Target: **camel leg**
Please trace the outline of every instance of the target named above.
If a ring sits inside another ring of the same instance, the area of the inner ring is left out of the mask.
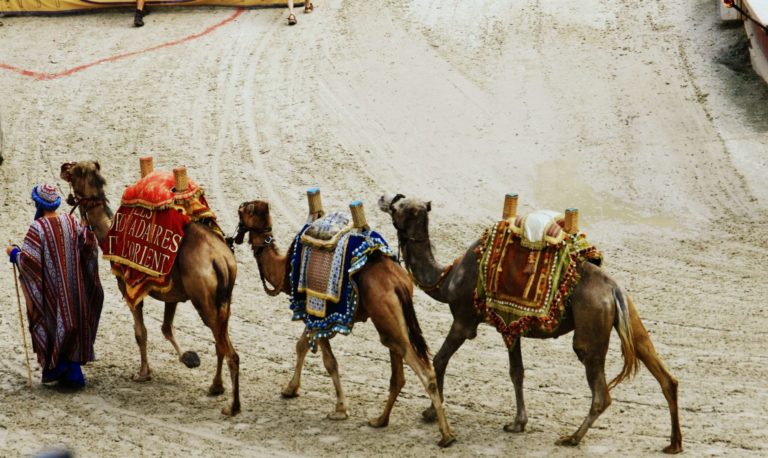
[[[232,345],[228,333],[228,321],[230,312],[228,303],[216,304],[212,301],[206,304],[197,303],[192,301],[204,322],[211,330],[214,338],[217,357],[217,366],[213,381],[208,391],[209,395],[214,396],[224,393],[222,377],[222,362],[226,358],[231,378],[233,399],[232,404],[221,409],[224,415],[231,416],[237,415],[241,410],[239,394],[239,357]]]
[[[173,322],[177,306],[177,302],[166,302],[165,306],[163,323],[161,329],[164,336],[172,345],[177,353],[180,361],[190,368],[197,367],[200,365],[200,360],[198,356],[195,352],[189,351],[182,353],[175,339],[173,326]]]
[[[333,381],[337,399],[336,403],[335,410],[327,415],[327,418],[333,420],[343,420],[348,418],[347,406],[345,396],[340,381],[337,361],[331,349],[330,344],[327,338],[322,338],[317,341],[322,351],[323,362],[325,367]]]
[[[136,382],[143,382],[151,379],[151,371],[148,364],[147,353],[147,332],[143,318],[143,300],[135,306],[135,308],[131,311],[134,319],[134,324],[135,338],[140,350],[141,365],[138,374],[132,375],[132,380]]]
[[[427,394],[432,401],[432,406],[434,410],[442,437],[438,444],[441,447],[447,447],[454,443],[456,439],[452,432],[447,420],[442,400],[437,387],[436,376],[435,372],[429,364],[418,357],[413,347],[409,345],[406,350],[405,359],[406,362],[416,374],[426,390]]]
[[[383,412],[378,418],[369,420],[368,425],[374,427],[384,427],[388,425],[391,411],[398,396],[405,383],[403,364],[403,357],[390,348],[391,373],[389,397]]]
[[[296,346],[296,350],[297,358],[294,373],[291,379],[281,392],[282,397],[287,398],[292,398],[298,396],[300,385],[302,371],[304,364],[305,358],[309,350],[309,346],[306,329],[305,329],[297,341]]]
[[[670,444],[662,450],[666,453],[675,454],[683,451],[682,440],[678,411],[678,381],[671,374],[662,360],[657,354],[647,331],[640,320],[634,305],[629,300],[631,328],[636,354],[656,379],[660,385],[669,406],[672,429]]]
[[[475,323],[472,332],[468,333],[460,322],[454,321],[448,334],[440,349],[434,357],[433,362],[437,385],[441,401],[444,400],[443,392],[444,378],[448,363],[453,355],[463,344],[469,338],[474,337],[479,322]],[[430,406],[421,413],[423,417],[427,422],[435,421],[437,417],[434,404]]]
[[[229,308],[227,303],[218,308],[216,315],[216,319],[211,328],[213,331],[216,345],[217,357],[217,370],[209,394],[215,387],[220,386],[223,393],[223,386],[221,378],[221,372],[222,358],[226,358],[227,363],[231,378],[233,399],[231,405],[223,408],[222,411],[223,415],[232,416],[237,415],[241,410],[239,391],[239,356],[234,349],[231,343],[228,333]]]
[[[525,407],[523,392],[524,369],[521,351],[521,338],[518,337],[513,348],[509,349],[510,375],[514,385],[516,401],[516,416],[514,422],[504,426],[504,430],[508,432],[523,432],[527,423],[527,413]]]
[[[585,367],[587,379],[592,393],[592,401],[588,415],[578,429],[571,435],[561,437],[556,443],[557,445],[576,446],[581,440],[597,418],[605,411],[612,401],[606,382],[604,368],[610,335],[610,320],[608,327],[601,330],[599,325],[595,326],[591,323],[582,329],[578,325],[575,330],[573,348],[579,358]]]
[[[213,336],[216,340],[216,349],[217,363],[216,370],[213,381],[208,390],[208,396],[217,396],[223,394],[225,390],[223,383],[222,372],[223,362],[225,355],[222,347],[218,343],[218,336]]]

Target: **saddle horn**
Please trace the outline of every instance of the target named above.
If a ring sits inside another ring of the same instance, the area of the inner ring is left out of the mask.
[[[564,226],[564,230],[568,233],[572,235],[578,233],[578,209],[574,208],[569,208],[565,210]]]
[[[353,225],[356,229],[360,230],[364,230],[369,229],[366,219],[363,204],[361,200],[356,200],[351,202],[349,206],[352,216],[353,221]]]
[[[309,209],[308,222],[316,220],[323,217],[325,214],[322,204],[320,190],[318,187],[311,187],[306,191],[307,196]]]
[[[153,165],[153,156],[144,156],[140,158],[140,165],[141,177],[143,178],[152,172],[154,168]]]
[[[506,220],[510,218],[514,218],[516,215],[518,203],[518,193],[509,193],[505,195],[502,220]]]

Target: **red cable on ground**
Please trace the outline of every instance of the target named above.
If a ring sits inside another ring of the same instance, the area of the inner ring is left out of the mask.
[[[89,68],[103,63],[116,61],[164,48],[174,46],[200,38],[233,21],[245,11],[243,7],[239,7],[233,14],[220,22],[209,27],[198,33],[187,36],[180,39],[164,43],[141,50],[116,55],[104,58],[57,73],[49,73],[37,72],[16,67],[11,65],[0,63],[0,69],[11,71],[38,80],[51,80],[65,77]]]

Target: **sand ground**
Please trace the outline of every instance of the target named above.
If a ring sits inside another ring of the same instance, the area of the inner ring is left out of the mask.
[[[355,198],[364,200],[370,223],[396,244],[389,218],[374,207],[384,190],[432,200],[431,231],[438,259],[447,264],[499,216],[504,192],[519,192],[522,209],[579,207],[582,227],[606,256],[606,269],[634,298],[659,352],[679,381],[683,443],[689,455],[755,456],[768,454],[768,353],[765,259],[768,255],[768,88],[749,68],[742,28],[718,24],[715,1],[667,2],[476,1],[317,0],[317,10],[289,29],[283,9],[250,10],[201,38],[100,64],[58,79],[39,80],[0,69],[2,140],[0,239],[21,241],[33,213],[28,192],[37,181],[57,182],[61,162],[91,158],[100,160],[113,204],[138,174],[138,156],[153,153],[158,168],[186,165],[203,187],[225,230],[234,229],[238,203],[260,197],[272,202],[276,238],[284,248],[306,215],[305,188],[320,185],[327,209],[343,208]],[[230,333],[241,360],[242,415],[228,419],[219,414],[229,397],[206,397],[216,361],[212,337],[189,304],[180,307],[176,323],[180,346],[200,353],[202,367],[187,370],[161,335],[162,305],[150,299],[145,307],[154,380],[138,385],[129,378],[139,367],[131,317],[104,262],[101,266],[106,300],[96,347],[100,359],[87,367],[88,389],[72,395],[39,385],[37,366],[33,389],[28,391],[10,265],[2,268],[0,305],[0,455],[15,456],[62,445],[82,456],[204,456],[281,455],[420,456],[516,455],[539,456],[655,456],[669,440],[669,416],[661,390],[647,370],[613,390],[614,402],[575,450],[554,446],[556,437],[574,431],[589,408],[589,388],[569,338],[523,342],[529,422],[525,434],[506,434],[501,427],[514,416],[514,400],[505,347],[494,329],[486,326],[453,357],[446,376],[447,411],[458,441],[450,450],[437,449],[438,428],[419,419],[428,399],[411,371],[387,429],[375,430],[364,424],[383,407],[389,382],[387,353],[370,322],[333,341],[350,404],[350,419],[340,423],[324,419],[334,404],[333,389],[318,355],[308,358],[301,397],[283,401],[278,393],[292,372],[295,340],[303,326],[290,321],[286,297],[271,298],[262,292],[253,256],[240,248]],[[143,29],[132,29],[128,10],[58,18],[0,18],[0,64],[54,74],[110,56],[139,51],[196,34],[234,14],[223,8],[156,8]],[[448,308],[416,292],[417,313],[431,349],[438,350],[452,321]],[[608,357],[608,376],[618,372],[622,358],[614,337]]]

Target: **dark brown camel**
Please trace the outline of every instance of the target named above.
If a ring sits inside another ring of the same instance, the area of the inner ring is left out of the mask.
[[[437,390],[435,374],[429,360],[428,347],[421,333],[412,302],[413,285],[406,271],[387,256],[375,255],[357,275],[359,302],[353,322],[365,321],[370,317],[380,336],[381,342],[390,350],[391,368],[390,392],[384,411],[379,417],[369,420],[368,424],[373,427],[387,427],[392,408],[404,384],[403,359],[410,366],[424,386],[435,407],[435,413],[442,437],[438,445],[445,448],[455,441],[444,413],[444,409]],[[242,243],[246,231],[263,279],[275,288],[270,291],[265,283],[264,288],[271,296],[282,292],[290,295],[289,273],[291,256],[279,254],[272,235],[272,224],[268,202],[256,200],[242,204],[238,209],[240,224],[235,242]],[[319,338],[318,342],[323,354],[323,362],[334,383],[337,399],[335,410],[327,418],[341,420],[348,418],[346,402],[339,378],[338,365],[327,338]],[[306,332],[301,335],[296,346],[297,358],[294,375],[282,392],[284,397],[294,397],[298,395],[302,367],[309,348]]]
[[[196,355],[190,351],[183,355],[173,335],[173,320],[178,302],[191,301],[206,325],[212,330],[215,341],[217,360],[217,367],[213,382],[208,391],[210,396],[224,394],[222,378],[222,362],[226,357],[231,377],[233,394],[232,404],[221,411],[226,415],[235,415],[240,412],[239,383],[239,357],[232,346],[228,333],[231,297],[236,277],[236,265],[234,256],[223,240],[204,224],[192,223],[187,226],[171,273],[173,288],[167,293],[152,292],[150,296],[165,303],[165,308],[162,333],[171,343],[182,361],[189,366],[200,365]],[[81,216],[92,226],[99,241],[103,240],[111,224],[112,212],[108,205],[104,189],[106,181],[100,173],[99,162],[84,161],[62,165],[61,178],[71,184],[74,198],[80,208]],[[151,380],[151,372],[147,359],[147,333],[143,317],[143,300],[132,310],[136,340],[139,346],[141,358],[140,371],[132,378],[138,382]],[[118,278],[118,287],[125,294],[125,284]]]
[[[558,329],[550,334],[532,332],[528,337],[539,338],[554,338],[574,330],[573,349],[585,367],[588,382],[592,392],[592,404],[587,416],[575,433],[560,438],[556,444],[576,446],[600,414],[611,404],[610,389],[638,370],[638,359],[643,362],[659,383],[669,406],[672,428],[670,445],[664,448],[665,453],[678,453],[682,451],[682,436],[678,417],[677,380],[671,375],[655,349],[632,301],[604,271],[591,263],[585,262],[578,268],[581,279],[571,295],[571,305]],[[465,341],[476,336],[478,325],[485,320],[475,309],[473,297],[478,273],[478,257],[475,251],[481,241],[476,240],[450,270],[435,261],[429,239],[428,218],[432,203],[404,197],[386,195],[379,199],[380,210],[390,214],[397,233],[404,261],[414,280],[433,299],[449,304],[453,319],[451,328],[442,346],[434,358],[438,389],[442,398],[444,376],[449,360]],[[516,416],[514,421],[503,428],[509,432],[523,432],[528,420],[523,398],[523,385],[524,371],[521,352],[521,345],[519,337],[509,350],[510,374],[514,385],[516,400]],[[621,373],[607,385],[604,366],[612,326],[616,328],[620,338],[624,363]],[[430,420],[434,415],[430,408],[423,413]]]

